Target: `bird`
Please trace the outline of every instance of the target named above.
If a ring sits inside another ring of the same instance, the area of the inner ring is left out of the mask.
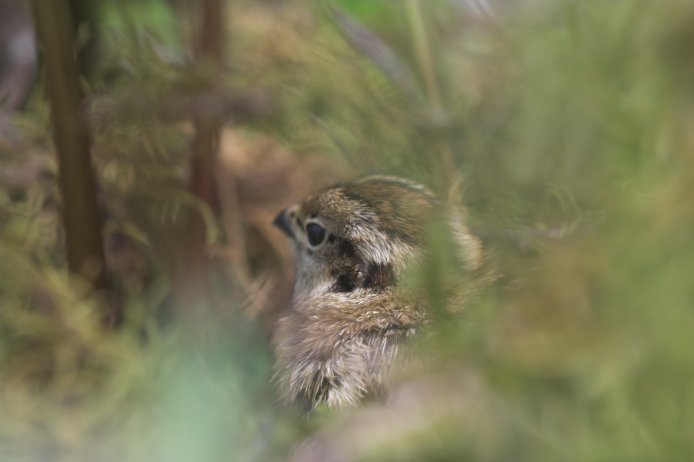
[[[385,175],[372,175],[330,186],[281,211],[272,223],[290,239],[295,257],[295,282],[290,308],[278,319],[273,337],[275,357],[274,378],[283,402],[311,411],[323,405],[333,409],[355,407],[368,397],[386,395],[392,370],[405,356],[404,349],[421,330],[427,321],[427,311],[418,298],[401,287],[402,276],[424,258],[428,227],[437,217],[444,216],[456,239],[457,247],[470,269],[478,267],[482,258],[481,242],[470,233],[459,213],[448,210],[427,187],[408,179]]]

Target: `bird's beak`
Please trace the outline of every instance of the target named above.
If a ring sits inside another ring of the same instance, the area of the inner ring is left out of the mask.
[[[289,237],[293,239],[295,238],[293,231],[292,231],[290,219],[288,215],[288,209],[284,209],[277,215],[272,224],[282,231]]]

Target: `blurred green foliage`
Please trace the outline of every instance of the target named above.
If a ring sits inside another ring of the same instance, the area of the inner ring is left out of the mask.
[[[422,424],[358,455],[365,460],[670,461],[694,459],[694,288],[690,273],[694,264],[694,210],[688,200],[694,193],[694,9],[689,2],[598,1],[529,2],[489,20],[468,14],[459,2],[420,2],[419,14],[386,0],[331,3],[369,31],[395,55],[412,88],[400,87],[325,5],[299,0],[279,4],[249,0],[229,3],[229,71],[224,86],[230,93],[261,87],[275,104],[270,117],[247,123],[243,130],[270,134],[298,153],[321,152],[352,173],[387,172],[419,179],[443,194],[459,186],[474,229],[482,237],[501,279],[469,305],[462,320],[443,329],[444,369],[472,374],[482,387],[468,411],[421,419]],[[186,66],[187,17],[177,18],[165,1],[106,3],[102,78],[91,83],[96,120],[94,153],[115,226],[147,246],[155,283],[125,286],[126,324],[118,331],[104,333],[96,319],[98,300],[84,300],[67,280],[60,245],[53,161],[44,153],[50,137],[45,108],[37,99],[19,119],[25,144],[0,160],[8,168],[35,157],[48,174],[20,192],[3,182],[0,188],[0,460],[280,460],[316,423],[300,422],[274,405],[267,340],[256,325],[239,314],[167,325],[160,317],[169,290],[166,266],[176,252],[180,207],[188,207],[183,182],[187,150],[185,132],[156,109],[166,102],[197,88],[204,72]],[[450,273],[431,271],[422,283],[433,300],[450,287]],[[416,54],[417,20],[425,25],[427,59]],[[433,242],[432,261],[447,264],[447,247]],[[246,301],[233,291],[227,307],[236,314]],[[427,86],[426,72],[434,74],[434,95]]]

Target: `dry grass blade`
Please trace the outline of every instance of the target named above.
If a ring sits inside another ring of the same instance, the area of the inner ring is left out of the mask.
[[[372,60],[378,67],[399,89],[412,98],[419,98],[420,94],[417,90],[412,72],[407,66],[385,42],[351,16],[335,7],[331,7],[331,12],[341,31],[351,46]]]

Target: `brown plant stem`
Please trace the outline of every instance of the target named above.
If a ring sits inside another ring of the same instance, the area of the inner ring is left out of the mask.
[[[191,194],[212,210],[214,217],[220,216],[220,204],[216,173],[217,165],[217,154],[222,123],[220,117],[212,115],[204,115],[194,120],[195,133],[192,145],[189,190]],[[211,295],[210,278],[211,263],[207,240],[207,223],[198,211],[192,210],[189,217],[184,255],[184,263],[177,277],[177,284],[184,303],[209,301]],[[212,72],[209,85],[217,87],[223,63],[223,24],[224,12],[222,0],[204,0],[201,5],[200,22],[198,26],[199,34],[196,43],[196,55],[198,64],[212,66]]]
[[[47,91],[51,112],[59,169],[59,178],[63,202],[63,216],[66,240],[68,265],[71,272],[87,282],[91,289],[98,291],[107,289],[106,269],[102,238],[102,227],[97,200],[97,187],[90,155],[90,141],[89,132],[82,108],[83,94],[80,87],[78,67],[75,57],[75,40],[71,5],[69,0],[32,0],[32,4],[36,30],[45,65]]]

